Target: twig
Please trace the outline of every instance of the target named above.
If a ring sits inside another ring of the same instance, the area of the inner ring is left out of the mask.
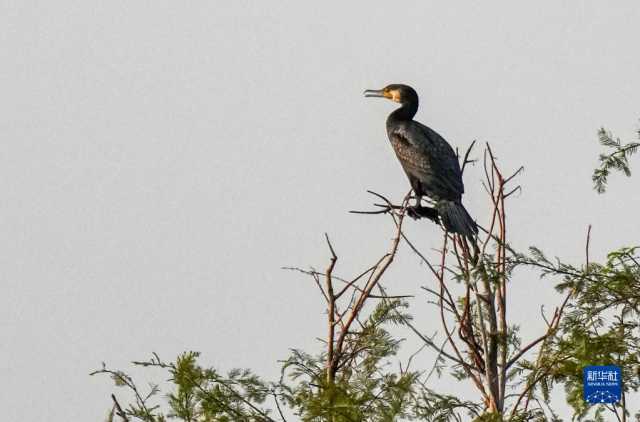
[[[111,394],[112,401],[114,402],[114,405],[116,409],[116,414],[121,417],[124,422],[129,422],[129,419],[119,403],[116,398],[114,394]]]
[[[272,391],[272,395],[274,399],[276,406],[278,412],[283,422],[287,422],[287,420],[284,415],[280,406],[278,398],[276,393]]]
[[[405,212],[414,219],[426,218],[439,225],[439,216],[437,211],[434,207],[416,206],[408,206],[407,204],[399,205],[395,205],[388,199],[382,195],[368,189],[367,192],[383,200],[385,204],[374,203],[373,205],[379,209],[370,211],[352,210],[348,213],[357,214],[371,215],[388,214],[399,215],[398,211]]]
[[[588,271],[589,266],[590,262],[589,253],[590,244],[591,224],[589,224],[588,227],[586,239],[585,250],[585,254],[586,270]]]
[[[461,169],[461,174],[464,174],[465,166],[466,168],[467,163],[472,163],[476,161],[474,160],[468,160],[469,155],[474,146],[476,142],[476,140],[473,140],[473,141],[468,148],[465,154]]]

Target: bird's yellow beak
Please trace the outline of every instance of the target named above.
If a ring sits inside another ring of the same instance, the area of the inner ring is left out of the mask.
[[[401,96],[399,90],[395,89],[386,88],[379,90],[364,90],[364,97],[381,97],[389,99],[395,102],[401,102]]]

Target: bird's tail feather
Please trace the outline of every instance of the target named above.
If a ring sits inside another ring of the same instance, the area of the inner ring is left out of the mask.
[[[436,204],[436,208],[440,217],[441,223],[447,231],[465,236],[470,239],[472,239],[477,235],[478,231],[477,225],[461,203],[452,201],[442,200]]]

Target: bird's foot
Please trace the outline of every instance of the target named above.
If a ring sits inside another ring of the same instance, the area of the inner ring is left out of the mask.
[[[421,211],[422,207],[418,206],[410,206],[406,208],[406,211],[407,215],[415,220],[422,218]]]
[[[437,224],[439,220],[438,214],[436,209],[431,207],[423,206],[411,206],[406,209],[407,215],[414,219],[426,218],[436,223]]]

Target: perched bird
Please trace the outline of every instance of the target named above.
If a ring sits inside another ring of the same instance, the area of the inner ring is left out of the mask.
[[[426,196],[433,200],[441,223],[447,231],[473,238],[478,232],[477,225],[461,203],[461,197],[464,192],[461,170],[457,155],[447,141],[435,131],[413,119],[418,109],[419,100],[416,91],[409,86],[400,84],[391,84],[380,90],[366,90],[363,94],[367,97],[384,97],[402,105],[388,116],[386,124],[389,139],[416,195],[416,208],[419,208],[422,196]]]

